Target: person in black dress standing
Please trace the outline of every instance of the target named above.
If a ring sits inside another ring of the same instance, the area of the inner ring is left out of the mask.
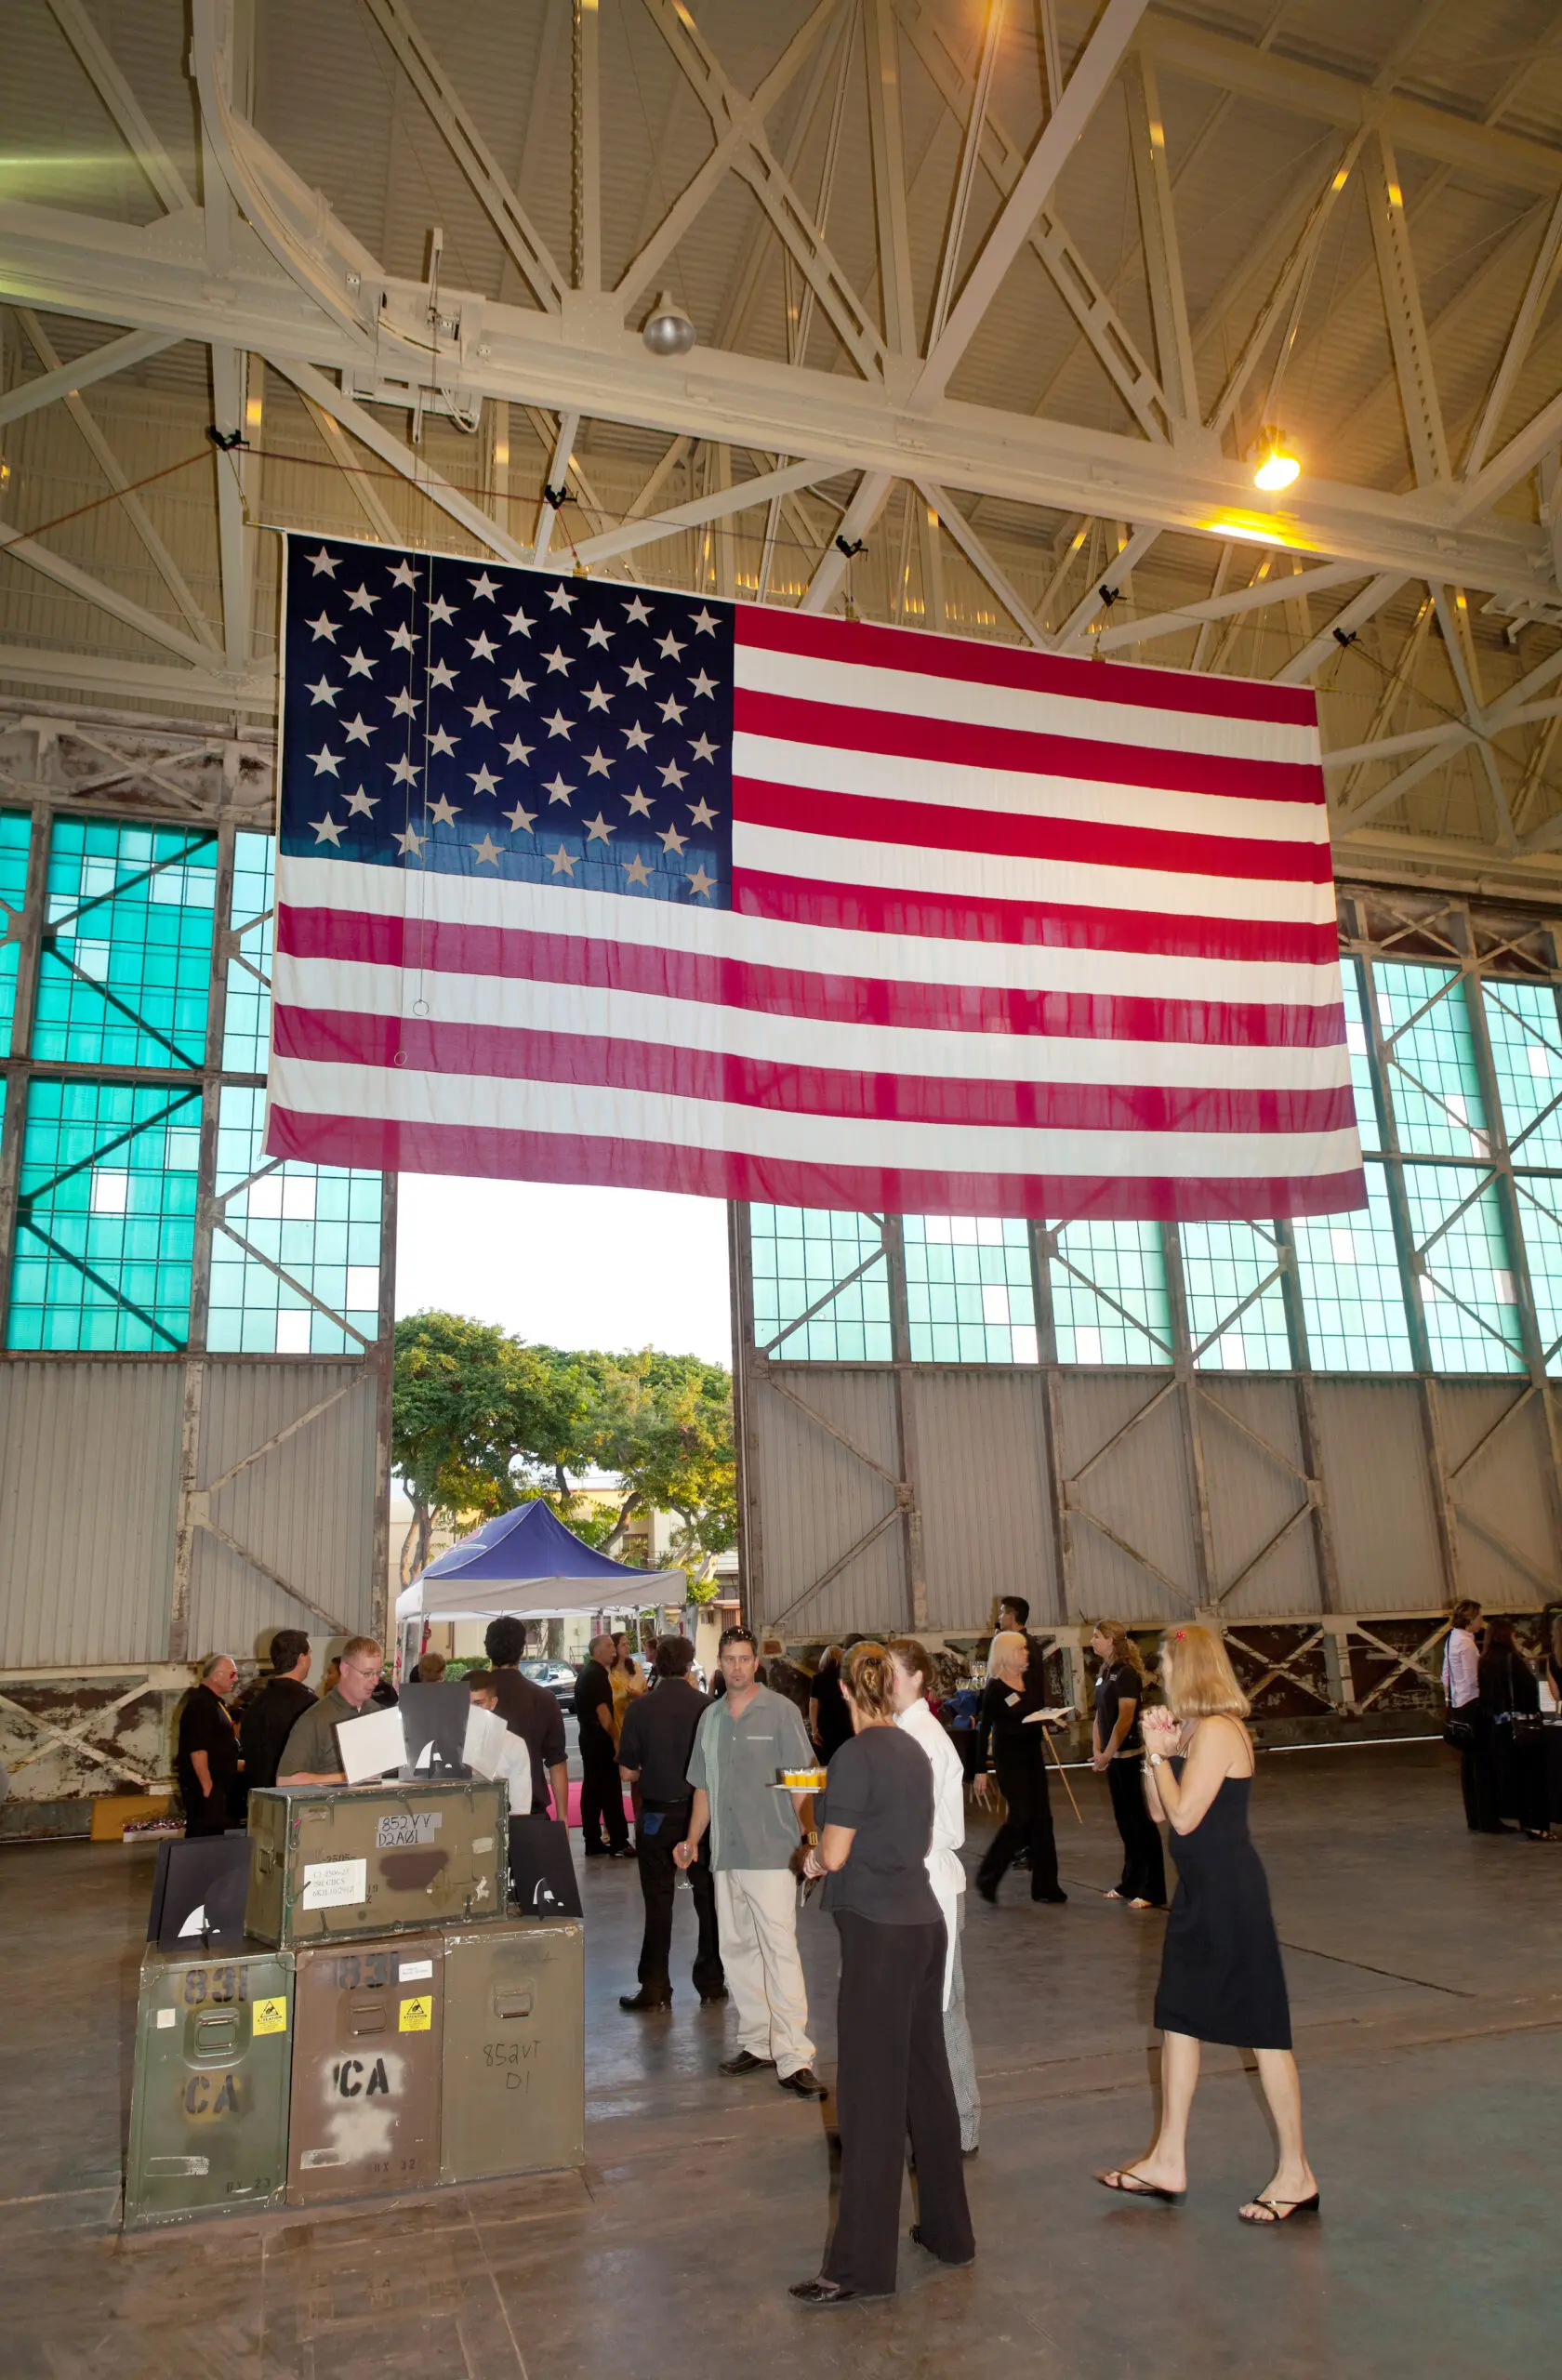
[[[1147,1683],[1136,1645],[1119,1622],[1105,1620],[1096,1624],[1091,1647],[1101,1666],[1095,1685],[1092,1767],[1106,1777],[1115,1818],[1125,1856],[1119,1882],[1104,1896],[1140,1911],[1166,1905],[1164,1856],[1158,1828],[1150,1817],[1143,1792],[1139,1716]]]
[[[1016,1632],[1001,1632],[993,1638],[988,1652],[988,1680],[981,1703],[974,1787],[979,1801],[987,1800],[986,1756],[990,1741],[998,1784],[1008,1812],[982,1859],[976,1879],[978,1891],[988,1903],[996,1900],[999,1884],[1020,1849],[1029,1848],[1032,1900],[1062,1905],[1068,1898],[1060,1884],[1047,1778],[1041,1712],[1045,1707],[1039,1663],[1033,1663],[1026,1639]]]
[[[853,1730],[841,1683],[841,1646],[832,1644],[822,1654],[811,1683],[809,1703],[809,1732],[826,1767],[835,1753],[852,1736]]]
[[[1479,1703],[1485,1727],[1490,1783],[1491,1831],[1503,1831],[1503,1818],[1511,1812],[1531,1841],[1549,1840],[1544,1739],[1539,1726],[1540,1700],[1537,1682],[1516,1643],[1513,1620],[1506,1615],[1493,1615],[1489,1620],[1477,1668]]]
[[[1105,2187],[1126,2195],[1178,2202],[1186,2188],[1186,2133],[1204,2041],[1251,2047],[1278,2139],[1278,2165],[1268,2186],[1238,2210],[1244,2222],[1273,2224],[1319,2211],[1319,2187],[1305,2155],[1287,1990],[1264,1870],[1248,1831],[1248,1813],[1254,1763],[1252,1743],[1242,1723],[1250,1710],[1218,1637],[1199,1626],[1172,1630],[1162,1642],[1161,1667],[1168,1710],[1144,1713],[1147,1794],[1153,1815],[1170,1821],[1180,1878],[1165,1937],[1154,2020],[1162,2032],[1162,2113],[1158,2134],[1147,2156],[1095,2175]]]
[[[827,1792],[814,1804],[822,1832],[803,1858],[805,1875],[827,1878],[823,1905],[834,1915],[842,1951],[838,2004],[838,2117],[841,2146],[841,2187],[835,2228],[819,2277],[792,2285],[791,2296],[814,2307],[892,2294],[896,2286],[897,2236],[907,2134],[916,2163],[919,2217],[911,2237],[942,2263],[968,2264],[976,2253],[963,2181],[959,2115],[945,2047],[943,2003],[946,1934],[925,1865],[933,1832],[933,1773],[922,1747],[895,1726],[893,1662],[885,1646],[863,1642],[847,1654],[841,1675],[854,1732],[831,1763]]]

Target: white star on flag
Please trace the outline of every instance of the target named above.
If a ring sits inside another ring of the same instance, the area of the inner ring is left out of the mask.
[[[378,797],[370,797],[361,785],[348,799],[349,813],[369,816],[376,806]]]
[[[523,699],[529,695],[534,681],[523,678],[517,672],[505,681],[509,693],[516,699]]]
[[[360,713],[351,721],[344,724],[342,731],[347,743],[359,742],[368,747],[370,735],[368,725]]]
[[[643,688],[649,681],[649,674],[638,659],[625,668],[625,674],[628,683]]]
[[[432,686],[447,688],[455,682],[455,673],[448,665],[443,662],[432,664],[428,673],[429,682]]]
[[[437,728],[431,734],[429,740],[429,749],[431,755],[443,757],[452,754],[457,748],[457,739],[444,728]]]
[[[551,862],[554,876],[566,875],[572,879],[574,868],[576,864],[576,857],[567,853],[562,843],[554,853],[548,855]]]
[[[392,649],[404,650],[410,654],[415,650],[414,639],[410,627],[404,623],[397,626],[390,635],[390,643]]]
[[[498,790],[499,779],[493,775],[484,765],[475,773],[469,773],[475,793],[481,795]]]
[[[409,689],[403,689],[391,699],[390,707],[392,714],[409,717],[416,716],[417,707],[416,699]]]
[[[525,810],[521,804],[517,803],[507,814],[513,832],[530,831],[536,813]]]
[[[716,747],[703,733],[690,747],[692,756],[695,760],[708,762],[716,759]]]
[[[592,754],[587,757],[588,773],[595,774],[606,774],[610,773],[612,763],[608,757],[603,754],[599,747]]]
[[[317,705],[324,702],[334,706],[338,689],[331,685],[323,678],[309,687],[312,704]]]
[[[709,826],[715,823],[715,813],[702,797],[699,801],[690,807],[693,823],[696,826]]]
[[[544,656],[550,673],[567,673],[572,665],[572,657],[566,654],[562,646],[556,646],[551,653]]]
[[[469,715],[474,726],[480,728],[487,728],[497,715],[481,697],[475,705],[469,707]]]
[[[497,591],[496,583],[491,580],[485,569],[479,577],[470,582],[474,597],[486,600],[492,599]]]
[[[660,706],[661,713],[664,722],[681,722],[686,707],[670,694]]]
[[[576,598],[573,592],[561,582],[556,584],[550,591],[550,603],[552,608],[568,612],[573,608]]]
[[[658,649],[666,657],[674,658],[680,656],[684,647],[683,643],[678,640],[668,631],[658,642]]]
[[[474,657],[484,660],[492,658],[497,650],[496,645],[483,632],[476,639],[468,641]]]
[[[554,713],[545,719],[544,723],[548,725],[551,737],[567,736],[571,730],[573,723],[557,708]]]
[[[507,758],[512,764],[521,765],[528,760],[534,747],[523,742],[517,734],[504,747]]]
[[[650,800],[642,789],[638,788],[627,797],[628,809],[632,813],[648,816],[652,814],[652,804]]]
[[[350,678],[355,676],[371,677],[374,665],[360,647],[352,655],[344,656]]]
[[[338,558],[331,555],[323,546],[314,555],[309,557],[315,575],[324,574],[334,579]]]
[[[499,853],[498,847],[495,845],[490,836],[485,832],[481,842],[472,847],[476,853],[478,865],[489,864],[496,868]]]
[[[708,896],[713,888],[715,879],[708,875],[701,864],[693,872],[689,879],[692,892],[698,895]]]
[[[610,697],[600,683],[587,692],[586,697],[589,708],[605,710],[610,707]]]
[[[313,824],[317,842],[328,840],[334,848],[339,844],[343,827],[328,817]]]
[[[409,757],[404,755],[392,765],[390,774],[396,781],[411,786],[417,782],[418,771]]]
[[[317,775],[324,774],[337,775],[339,766],[339,757],[330,752],[328,748],[323,748],[320,752],[308,756],[312,760]]]
[[[644,750],[649,747],[650,738],[649,733],[642,723],[637,722],[624,731],[627,746],[631,749]]]
[[[378,599],[367,589],[366,585],[363,584],[350,597],[350,608],[370,612]]]
[[[623,864],[629,879],[632,883],[642,886],[648,884],[651,873],[639,854]]]
[[[443,625],[448,623],[455,615],[454,608],[444,597],[437,597],[429,604],[429,617],[431,622]]]
[[[319,641],[323,637],[334,642],[337,633],[337,626],[322,612],[317,619],[305,623],[311,628],[315,640]]]
[[[716,691],[715,682],[702,669],[689,681],[692,693],[697,697],[711,697]]]
[[[457,806],[452,805],[446,796],[442,795],[429,809],[428,814],[431,822],[451,825],[460,813]]]
[[[508,626],[511,632],[530,636],[534,624],[533,619],[518,607],[515,613],[509,616]]]
[[[660,772],[664,785],[671,786],[681,788],[687,773],[681,769],[677,763],[669,761],[662,767]]]
[[[616,828],[613,826],[609,825],[599,812],[595,819],[587,822],[588,840],[602,840],[605,842],[607,839]]]
[[[551,783],[545,786],[544,789],[549,792],[550,803],[562,802],[567,805],[574,788],[566,784],[563,778],[562,772],[558,772]]]
[[[669,827],[662,833],[660,839],[665,853],[679,854],[685,847],[687,839],[680,834],[674,827]]]
[[[696,632],[712,633],[717,624],[716,617],[702,606],[701,611],[695,615],[693,624]]]
[[[417,857],[428,838],[420,836],[409,826],[404,831],[397,834],[394,838],[404,857],[409,855]]]
[[[390,575],[391,584],[413,589],[416,586],[415,575],[404,556],[396,565]]]
[[[626,605],[626,616],[629,620],[642,624],[647,623],[651,616],[648,607],[640,596],[636,594]]]
[[[606,647],[610,641],[611,633],[604,624],[599,621],[591,624],[587,629],[585,641],[588,646]]]

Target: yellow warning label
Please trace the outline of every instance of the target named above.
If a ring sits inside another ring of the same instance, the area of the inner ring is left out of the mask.
[[[256,2036],[271,2035],[286,2032],[287,2027],[287,2015],[285,1999],[281,1997],[258,1999],[253,2007],[253,2030]]]
[[[430,2030],[431,2023],[431,2002],[426,1996],[402,1999],[400,2005],[399,2029],[402,2032]]]

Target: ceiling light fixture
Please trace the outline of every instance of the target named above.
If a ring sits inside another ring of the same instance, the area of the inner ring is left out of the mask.
[[[1277,493],[1291,486],[1300,475],[1302,465],[1277,427],[1265,427],[1260,434],[1253,479],[1255,486],[1268,493]]]
[[[697,341],[695,327],[687,314],[668,291],[664,291],[643,326],[642,338],[647,350],[659,357],[675,358],[687,354]]]

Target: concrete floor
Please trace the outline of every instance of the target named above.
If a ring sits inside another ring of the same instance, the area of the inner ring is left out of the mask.
[[[1150,2011],[1162,1922],[1100,1900],[1117,1857],[1104,1786],[1076,1776],[1087,1823],[1058,1813],[1067,1909],[1032,1908],[1016,1878],[995,1911],[972,1898],[965,1958],[985,2104],[982,2153],[967,2169],[980,2254],[973,2269],[944,2272],[907,2242],[896,2300],[816,2314],[792,2307],[785,2285],[817,2269],[828,2218],[827,2112],[784,2097],[769,2077],[724,2082],[713,2071],[732,2020],[682,1990],[669,2018],[622,2016],[616,1995],[633,1987],[640,1895],[629,1862],[587,1870],[589,2161],[584,2172],[334,2214],[220,2222],[124,2241],[115,2228],[137,1970],[152,1853],[77,1844],[14,1846],[0,1854],[4,2031],[0,2038],[0,2371],[10,2380],[632,2380],[1024,2371],[1061,2380],[1207,2375],[1521,2374],[1555,2368],[1562,2292],[1556,2258],[1557,2062],[1562,2044],[1562,1849],[1466,1834],[1451,1758],[1436,1746],[1277,1754],[1262,1763],[1255,1818],[1286,1948],[1322,2223],[1279,2232],[1241,2228],[1234,2210],[1272,2170],[1257,2087],[1234,2053],[1211,2053],[1195,2120],[1193,2184],[1185,2207],[1130,2206],[1092,2187],[1091,2168],[1138,2153],[1152,2129]],[[802,1929],[821,2069],[832,2070],[834,1928],[811,1911]],[[684,1900],[678,1946],[693,1948]]]

